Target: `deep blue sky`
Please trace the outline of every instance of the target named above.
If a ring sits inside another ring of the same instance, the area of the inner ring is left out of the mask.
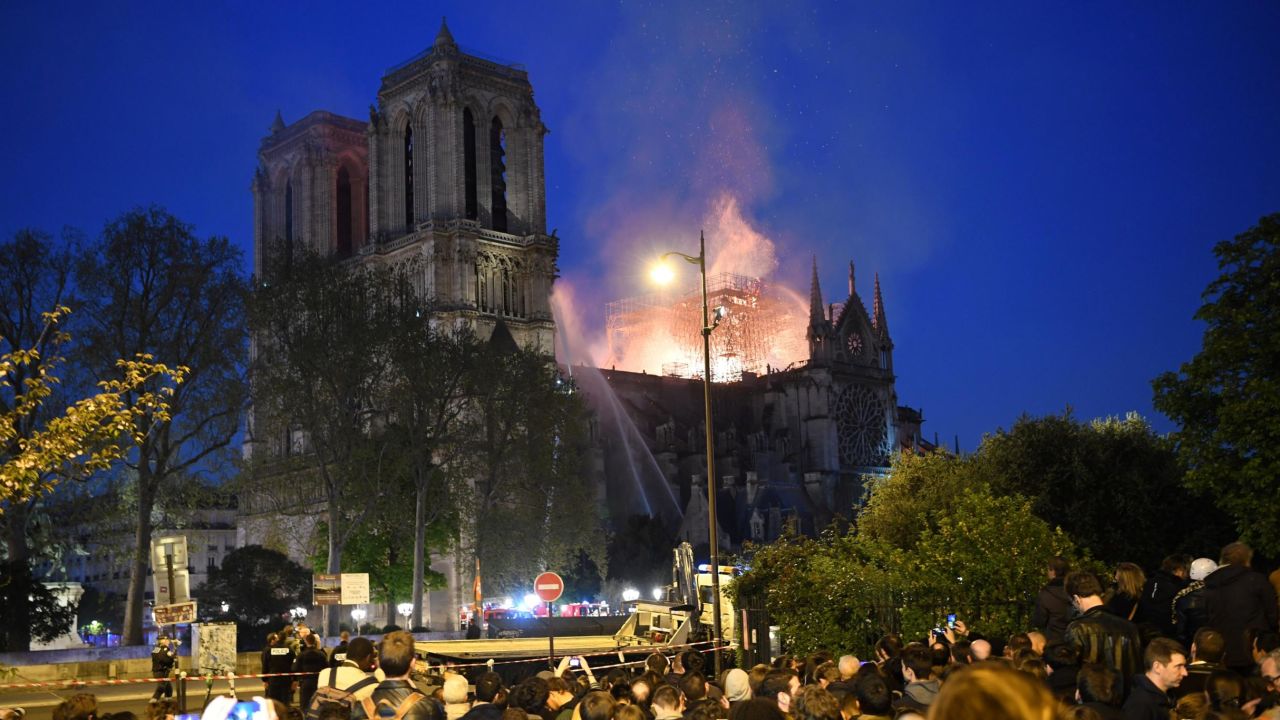
[[[136,204],[161,203],[205,234],[226,234],[250,252],[250,179],[258,144],[278,107],[290,122],[317,108],[365,119],[383,71],[429,46],[444,14],[461,46],[526,64],[547,126],[548,226],[560,228],[564,282],[574,289],[589,329],[603,325],[599,302],[636,291],[628,266],[655,247],[693,249],[709,203],[725,191],[738,199],[748,222],[778,243],[780,277],[805,287],[810,256],[817,254],[828,301],[844,286],[847,259],[856,259],[860,289],[879,271],[895,341],[900,402],[925,409],[927,433],[959,434],[964,447],[1025,411],[1039,415],[1072,405],[1083,418],[1136,410],[1152,417],[1149,379],[1192,355],[1203,330],[1191,317],[1215,268],[1211,247],[1280,207],[1280,5],[1273,2],[1055,3],[582,3],[6,3],[0,18],[0,132],[7,141],[0,230],[71,225],[96,234],[107,219]]]

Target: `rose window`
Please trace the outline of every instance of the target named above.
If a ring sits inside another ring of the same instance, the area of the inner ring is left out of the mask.
[[[887,406],[881,396],[873,390],[864,386],[850,386],[841,391],[835,400],[835,413],[838,429],[840,460],[847,465],[862,466],[887,466]]]

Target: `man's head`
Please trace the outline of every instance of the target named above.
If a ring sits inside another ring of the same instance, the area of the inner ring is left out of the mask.
[[[406,631],[394,631],[383,636],[379,646],[379,666],[388,678],[404,678],[408,676],[415,658],[414,651],[414,637]]]
[[[1225,639],[1221,633],[1208,627],[1199,629],[1193,639],[1191,650],[1191,656],[1193,660],[1201,662],[1216,663],[1221,663],[1225,650]]]
[[[613,715],[616,703],[613,697],[608,693],[600,691],[593,691],[586,694],[578,706],[581,720],[609,720]]]
[[[87,693],[77,693],[55,707],[52,716],[53,720],[94,720],[98,714],[97,700],[95,695]]]
[[[858,673],[855,677],[853,694],[857,697],[860,713],[866,715],[890,715],[893,700],[892,695],[885,680],[879,673],[872,671]]]
[[[534,676],[525,680],[513,688],[510,694],[508,702],[508,709],[517,708],[534,715],[541,713],[546,707],[549,691],[546,679]]]
[[[468,702],[469,686],[467,680],[464,676],[453,673],[447,673],[445,676],[442,695],[442,700],[447,704],[461,704]]]
[[[1082,571],[1075,571],[1067,574],[1064,584],[1065,590],[1075,607],[1082,612],[1102,604],[1101,597],[1102,587],[1094,573]]]
[[[849,680],[858,672],[860,665],[858,658],[852,655],[844,655],[839,658],[837,666],[841,680]]]
[[[158,644],[163,647],[169,647],[171,641],[168,635],[161,634],[158,639]]]
[[[1280,693],[1280,650],[1273,650],[1264,658],[1259,665],[1259,669],[1261,677],[1268,685],[1270,691]]]
[[[990,658],[992,650],[990,642],[984,639],[974,639],[970,645],[970,650],[973,656],[975,662],[985,661]]]
[[[502,678],[498,673],[491,671],[487,671],[479,676],[475,682],[475,698],[478,702],[489,703],[494,703],[504,689]]]
[[[371,672],[376,666],[375,645],[368,639],[361,636],[349,641],[347,645],[345,660],[353,663],[360,669],[366,672]]]
[[[1220,565],[1231,565],[1248,566],[1251,564],[1253,553],[1252,549],[1245,543],[1237,541],[1226,545],[1222,550],[1220,556]]]
[[[665,715],[682,714],[684,710],[684,700],[678,689],[668,684],[664,684],[653,691],[651,705],[654,709],[656,714],[660,709]]]
[[[300,639],[304,639],[311,634],[311,629],[303,622],[299,622],[296,630],[297,634]]]
[[[888,633],[876,641],[875,650],[877,661],[882,662],[896,656],[900,653],[904,646],[901,636],[896,633]]]
[[[930,648],[914,643],[904,648],[901,654],[901,659],[904,680],[908,682],[925,681],[931,678],[933,671],[933,654]]]
[[[798,691],[792,704],[793,716],[799,720],[842,720],[840,712],[840,703],[833,694],[820,686],[811,684]]]
[[[1272,651],[1280,648],[1280,634],[1272,630],[1259,630],[1253,636],[1251,643],[1254,660],[1256,662],[1260,662],[1262,658]]]
[[[655,673],[661,676],[666,674],[669,667],[669,663],[666,657],[660,653],[656,652],[647,657],[645,663],[646,669]]]
[[[702,672],[705,668],[705,659],[702,654],[696,651],[691,650],[680,653],[681,664],[685,672]]]
[[[1004,652],[1004,656],[1008,658],[1013,658],[1019,651],[1031,649],[1032,645],[1030,637],[1025,633],[1018,633],[1010,636],[1006,644]]]
[[[1054,671],[1078,665],[1079,660],[1079,651],[1075,646],[1064,643],[1057,643],[1048,646],[1043,656],[1048,667]]]
[[[1084,663],[1077,674],[1077,697],[1081,702],[1110,704],[1113,700],[1117,676],[1116,672],[1106,666],[1099,663]]]
[[[347,631],[341,631],[339,635],[340,643],[347,644],[350,640],[350,633]]]
[[[788,670],[775,669],[770,671],[764,678],[756,695],[762,698],[775,700],[779,710],[785,713],[789,713],[791,701],[800,687],[800,680],[794,671]]]
[[[1187,674],[1186,663],[1186,651],[1176,642],[1167,638],[1155,638],[1147,647],[1143,655],[1146,677],[1159,689],[1166,692],[1172,688],[1178,687]]]
[[[1183,554],[1174,554],[1164,558],[1161,565],[1161,570],[1170,575],[1184,579],[1188,577],[1189,567],[1191,560],[1190,556]]]
[[[699,701],[705,698],[707,694],[707,686],[705,677],[699,672],[690,670],[681,679],[679,683],[679,688],[684,695],[687,703],[691,703]]]
[[[1048,575],[1050,579],[1061,578],[1065,578],[1069,571],[1069,564],[1065,557],[1059,556],[1055,556],[1048,561],[1047,568]]]

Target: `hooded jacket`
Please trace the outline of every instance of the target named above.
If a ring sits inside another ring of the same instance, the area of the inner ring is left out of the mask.
[[[1246,632],[1250,629],[1272,629],[1276,627],[1278,610],[1275,590],[1263,575],[1244,565],[1224,565],[1205,578],[1205,595],[1209,625],[1222,632],[1225,642],[1224,664],[1229,667],[1240,667],[1252,664],[1252,656],[1246,641]]]

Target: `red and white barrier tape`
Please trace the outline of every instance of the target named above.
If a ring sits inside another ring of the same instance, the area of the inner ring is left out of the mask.
[[[88,680],[69,679],[50,682],[18,683],[0,684],[0,691],[13,689],[72,688],[150,683],[193,681],[242,680],[278,677],[296,677],[316,674],[307,672],[290,672],[286,673],[275,673],[212,675],[183,674],[177,677]],[[476,667],[494,667],[500,665],[535,662],[545,659],[539,655],[515,660],[491,661],[468,663],[445,663],[443,667],[449,669]],[[646,646],[629,646],[610,651],[568,656],[589,658],[594,657],[616,656],[623,653],[650,650]],[[659,652],[713,644],[713,640],[676,646],[651,647],[652,652]],[[636,660],[592,667],[592,671],[643,664],[645,660]],[[726,645],[719,648],[723,650],[731,647]],[[708,647],[702,649],[711,650],[715,648]],[[560,654],[557,658],[567,657]]]

